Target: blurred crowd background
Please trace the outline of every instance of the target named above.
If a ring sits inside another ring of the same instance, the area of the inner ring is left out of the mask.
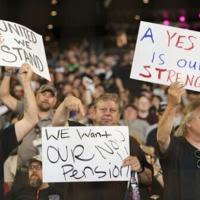
[[[134,0],[115,1],[109,0],[64,0],[25,1],[23,0],[14,1],[8,0],[0,0],[0,13],[1,19],[9,20],[26,26],[37,32],[43,36],[45,45],[48,64],[51,77],[51,81],[49,82],[35,74],[32,80],[32,85],[35,93],[41,85],[47,83],[55,87],[57,91],[57,102],[54,109],[63,101],[66,96],[73,95],[81,99],[85,107],[86,115],[83,119],[78,113],[71,113],[70,119],[90,125],[93,123],[93,100],[105,92],[116,92],[120,97],[120,105],[122,113],[120,123],[129,127],[130,135],[136,138],[141,145],[145,145],[144,150],[155,159],[156,152],[148,147],[155,145],[155,136],[152,138],[150,133],[156,128],[159,118],[163,111],[167,103],[167,86],[160,85],[134,80],[129,78],[134,52],[135,43],[137,36],[138,27],[141,20],[180,27],[200,31],[200,2],[193,0],[178,1]],[[3,128],[16,121],[19,116],[2,103],[0,105],[0,127]],[[188,91],[177,112],[174,127],[179,125],[183,112],[184,107],[190,102],[199,97],[199,92]],[[11,81],[10,93],[19,100],[23,100],[23,89],[18,80],[17,76],[13,75]],[[5,176],[7,184],[14,181],[15,172],[17,167],[17,160],[12,160],[11,164],[8,163],[5,169],[9,171]],[[3,79],[3,73],[1,73],[0,78]],[[16,151],[12,154],[16,155]]]

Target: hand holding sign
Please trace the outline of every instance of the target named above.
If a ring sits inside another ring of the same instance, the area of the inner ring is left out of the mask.
[[[21,82],[25,89],[26,84],[29,83],[30,83],[32,76],[32,71],[30,65],[26,64],[23,64],[20,69],[19,72],[19,77]]]
[[[142,169],[140,162],[136,156],[128,156],[127,158],[123,160],[123,165],[125,166],[129,166],[130,165],[131,166],[131,170],[136,172],[140,172]]]
[[[12,75],[15,71],[16,70],[12,67],[4,67],[4,75],[7,76],[12,76]]]
[[[181,98],[185,93],[184,85],[180,83],[176,82],[174,83],[172,83],[169,88],[168,91],[168,104],[172,106],[172,107],[177,105],[181,102]]]

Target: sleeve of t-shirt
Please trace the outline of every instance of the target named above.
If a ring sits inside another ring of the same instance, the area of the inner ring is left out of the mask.
[[[114,78],[120,78],[121,76],[120,77],[119,67],[120,66],[116,65],[112,68]]]
[[[9,127],[2,130],[1,131],[0,135],[1,139],[3,153],[3,157],[4,161],[6,160],[12,150],[17,147],[18,143],[16,136],[15,127],[16,126],[13,125],[9,126]]]
[[[159,157],[161,159],[167,159],[167,158],[172,156],[170,155],[175,155],[176,151],[177,142],[177,138],[173,136],[170,137],[170,142],[169,146],[165,152],[164,153],[160,151],[159,145],[157,145],[158,149]]]

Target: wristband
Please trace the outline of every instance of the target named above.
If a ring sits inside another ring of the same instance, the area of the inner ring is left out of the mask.
[[[161,173],[157,173],[157,174],[153,176],[156,178],[157,178],[161,175],[163,175]]]
[[[12,76],[12,72],[5,71],[4,73],[4,77],[5,76],[11,77]]]
[[[162,171],[159,170],[154,176],[156,178],[158,178],[161,174],[162,176]]]

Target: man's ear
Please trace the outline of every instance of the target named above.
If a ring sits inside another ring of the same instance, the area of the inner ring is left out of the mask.
[[[186,125],[186,127],[190,128],[191,126],[191,124],[187,122]]]

